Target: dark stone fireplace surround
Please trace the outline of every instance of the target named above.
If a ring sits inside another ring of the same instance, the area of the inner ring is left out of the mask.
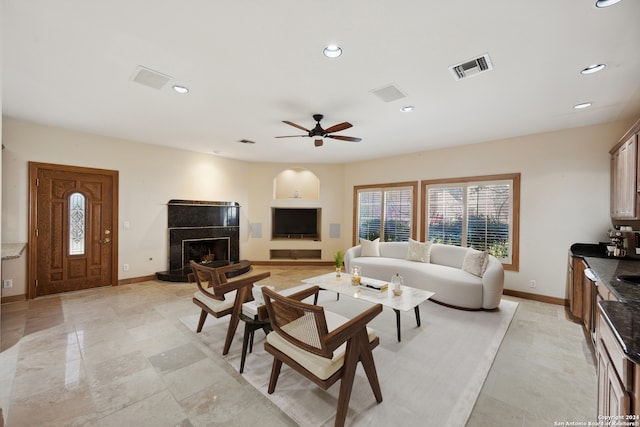
[[[239,268],[227,275],[231,277],[243,273],[250,269],[250,263],[239,259],[239,203],[233,202],[178,200],[169,200],[168,207],[169,271],[155,273],[158,280],[176,282],[187,282],[191,269],[188,264],[191,259],[204,264],[216,267],[237,263]]]

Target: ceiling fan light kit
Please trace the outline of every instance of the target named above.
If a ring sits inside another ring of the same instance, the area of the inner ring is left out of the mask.
[[[307,129],[300,125],[289,121],[284,121],[282,122],[308,133],[305,135],[276,136],[276,138],[305,137],[321,137],[314,140],[314,145],[317,147],[323,146],[323,138],[328,138],[351,142],[360,142],[362,138],[339,135],[332,135],[332,133],[341,131],[353,127],[350,123],[346,122],[340,123],[325,129],[320,125],[320,121],[324,118],[322,114],[314,114],[313,118],[316,122],[315,126],[312,130]]]

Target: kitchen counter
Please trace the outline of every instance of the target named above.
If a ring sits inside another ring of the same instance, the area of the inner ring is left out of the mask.
[[[590,257],[607,258],[606,251],[606,243],[595,244],[587,243],[574,243],[570,248],[571,255],[575,257]]]
[[[599,251],[597,247],[602,245],[581,246],[584,244],[577,244],[580,246],[572,245],[571,252],[572,256],[582,257],[598,278],[600,283],[604,284],[619,301],[600,301],[598,304],[605,320],[609,325],[626,356],[633,362],[640,365],[640,286],[617,280],[619,275],[640,275],[640,264],[639,260],[620,258],[607,257],[605,253]]]

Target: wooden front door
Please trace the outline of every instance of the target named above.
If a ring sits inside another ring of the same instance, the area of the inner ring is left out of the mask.
[[[30,162],[29,273],[28,298],[58,293],[117,284],[117,228],[118,172],[114,171]]]

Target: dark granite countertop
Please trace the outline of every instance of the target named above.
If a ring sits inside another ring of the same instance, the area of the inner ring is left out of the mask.
[[[636,364],[640,364],[640,306],[636,303],[625,303],[617,301],[600,301],[598,304],[606,322],[608,323],[627,357]]]
[[[614,333],[626,356],[634,363],[640,364],[640,286],[617,280],[619,275],[640,275],[640,261],[631,259],[607,257],[605,252],[601,252],[598,248],[602,245],[577,244],[571,246],[571,252],[573,256],[583,257],[589,267],[603,284],[611,291],[618,301],[600,301],[598,305],[606,321]]]
[[[594,257],[607,258],[606,251],[606,243],[593,244],[589,243],[576,243],[571,245],[570,249],[572,256],[579,257]]]

